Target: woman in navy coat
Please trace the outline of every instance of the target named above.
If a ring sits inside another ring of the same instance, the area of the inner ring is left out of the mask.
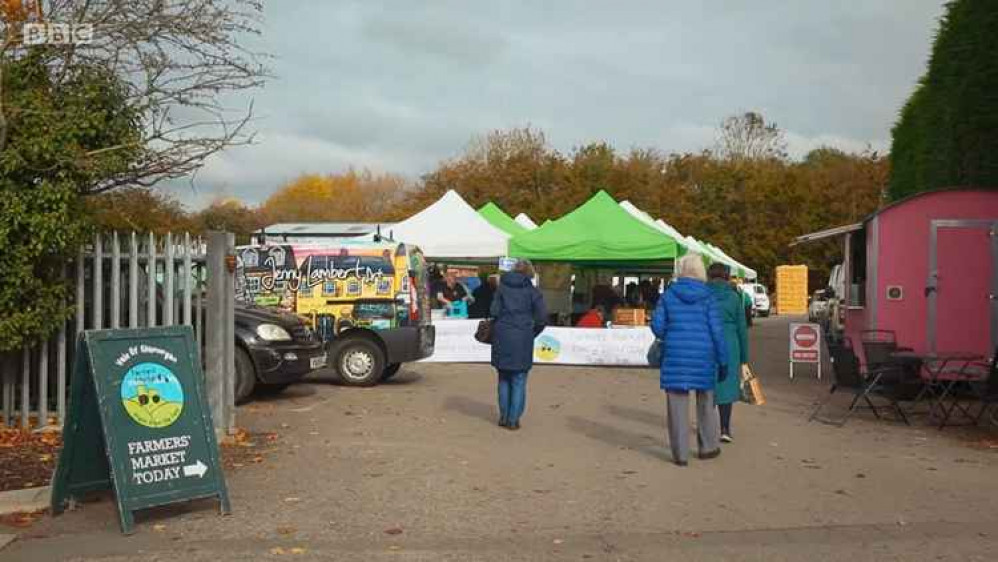
[[[701,255],[690,253],[678,260],[676,274],[678,279],[670,285],[658,303],[652,319],[651,329],[662,342],[662,361],[660,371],[660,386],[667,394],[667,419],[669,440],[674,462],[680,466],[687,466],[689,451],[688,436],[689,430],[689,392],[696,391],[699,457],[703,459],[714,458],[720,454],[718,414],[714,404],[714,389],[719,375],[725,377],[728,360],[722,322],[714,294],[706,283],[706,273]]]
[[[533,285],[534,269],[528,260],[519,260],[512,271],[502,275],[490,309],[491,315],[494,319],[491,363],[498,372],[499,425],[515,431],[520,428],[520,418],[525,410],[527,376],[533,365],[534,339],[545,329],[547,314],[546,308],[541,292]]]

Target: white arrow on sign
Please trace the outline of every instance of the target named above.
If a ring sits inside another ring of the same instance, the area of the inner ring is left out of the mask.
[[[196,476],[202,478],[209,468],[199,460],[195,464],[189,465],[183,467],[183,472],[185,477]]]

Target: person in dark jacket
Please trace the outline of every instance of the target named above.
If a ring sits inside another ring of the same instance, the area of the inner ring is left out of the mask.
[[[662,341],[662,361],[660,369],[660,387],[667,392],[667,419],[669,440],[674,462],[680,466],[687,466],[689,452],[688,431],[689,391],[696,391],[699,458],[706,459],[717,457],[720,453],[718,413],[714,404],[714,388],[719,376],[726,377],[728,359],[721,318],[713,293],[705,282],[706,274],[702,257],[690,252],[677,262],[677,278],[659,300],[652,319],[651,328],[656,337]]]
[[[498,275],[487,275],[480,275],[481,280],[481,284],[472,292],[473,302],[469,307],[469,319],[485,318],[489,316],[494,295],[498,285]]]
[[[515,431],[520,428],[520,419],[525,409],[527,376],[533,364],[534,340],[545,328],[547,312],[542,295],[532,282],[534,271],[529,261],[519,260],[512,271],[502,275],[489,312],[494,319],[491,363],[498,373],[499,425]]]

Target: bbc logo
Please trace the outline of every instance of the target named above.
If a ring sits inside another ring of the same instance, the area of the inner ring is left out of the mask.
[[[28,23],[23,26],[23,45],[34,45],[51,44],[55,45],[86,44],[91,43],[93,39],[93,26],[89,24],[38,23]]]

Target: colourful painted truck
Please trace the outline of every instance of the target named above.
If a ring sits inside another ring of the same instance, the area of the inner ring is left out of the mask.
[[[293,243],[243,246],[236,249],[236,300],[260,306],[280,308],[305,318],[321,340],[326,342],[330,365],[347,385],[370,386],[394,376],[402,363],[421,359],[432,355],[435,335],[430,319],[425,260],[418,247],[401,243],[338,240],[325,244],[303,244]]]

